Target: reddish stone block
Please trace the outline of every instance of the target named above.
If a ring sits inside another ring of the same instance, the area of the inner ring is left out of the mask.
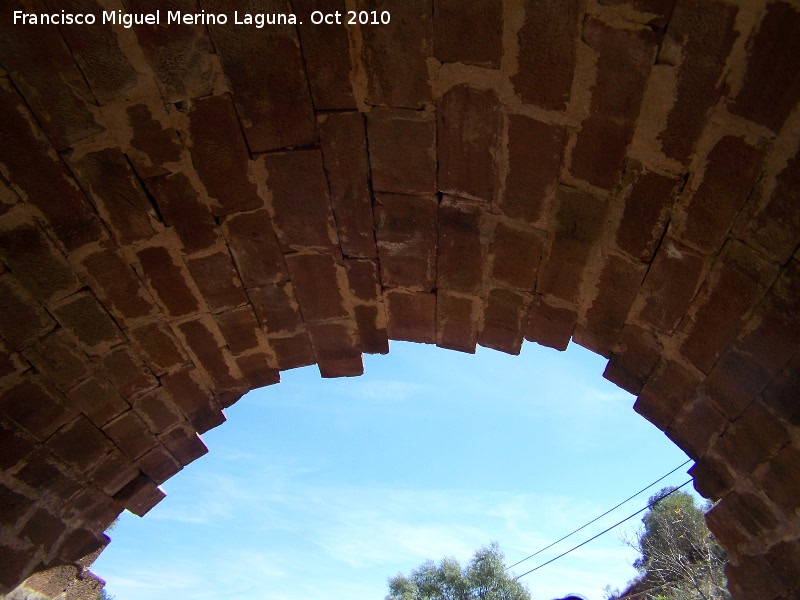
[[[280,373],[269,365],[273,356],[263,352],[258,354],[243,355],[236,358],[236,363],[249,385],[250,389],[258,388],[279,383],[280,381]]]
[[[35,441],[21,431],[10,421],[5,418],[0,418],[0,470],[5,471],[9,471],[21,463],[30,455],[34,448]]]
[[[494,197],[495,168],[494,156],[497,150],[500,125],[499,99],[494,91],[471,88],[467,85],[459,85],[447,91],[438,103],[437,118],[438,186],[442,192],[458,196],[490,202]]]
[[[154,388],[157,384],[156,380],[138,356],[127,346],[122,346],[103,357],[103,364],[107,372],[109,379],[114,385],[121,396],[127,400],[141,393]]]
[[[303,321],[299,311],[299,307],[295,298],[292,283],[285,283],[276,285],[269,285],[258,288],[249,289],[248,293],[255,315],[267,334],[285,332],[292,332],[302,325]]]
[[[8,116],[0,126],[0,138],[14,142],[4,143],[0,152],[0,161],[5,165],[9,183],[25,196],[27,200],[42,212],[58,238],[69,252],[85,244],[99,239],[103,234],[100,221],[64,165],[55,155],[49,145],[33,123],[19,96],[11,89],[5,79],[0,79],[0,112]],[[41,49],[37,49],[35,55],[44,56]],[[46,28],[24,28],[28,30]],[[44,95],[53,98],[51,94]]]
[[[775,178],[775,185],[769,196],[765,197],[768,181],[762,181],[751,196],[749,211],[745,210],[735,226],[737,236],[747,241],[749,245],[763,250],[778,263],[786,264],[800,244],[800,206],[796,201],[800,191],[800,152],[788,161],[785,167]]]
[[[273,338],[270,339],[270,345],[274,351],[278,367],[280,371],[311,365],[315,363],[315,356],[308,335],[305,330],[301,330],[289,337]]]
[[[274,212],[274,224],[277,230],[279,241],[284,252],[309,248],[329,248],[338,244],[336,228],[331,205],[327,180],[324,172],[321,152],[317,150],[298,150],[290,152],[270,154],[259,157],[268,173],[267,183],[272,193],[271,201]]]
[[[100,490],[87,486],[80,492],[70,499],[62,514],[68,519],[78,520],[84,526],[94,531],[104,531],[119,515],[125,509],[122,505],[114,502],[110,496]]]
[[[12,346],[17,350],[22,350],[53,329],[57,324],[47,312],[28,293],[10,273],[0,275],[0,335]]]
[[[478,297],[462,297],[448,293],[444,290],[438,290],[437,295],[436,328],[436,343],[439,347],[475,354],[478,337],[478,322],[482,305]]]
[[[557,0],[533,0],[525,4],[525,20],[517,35],[519,50],[517,74],[511,78],[516,92],[524,102],[544,109],[562,111],[566,109],[571,89],[576,60],[576,44],[583,15],[577,3],[564,3]]]
[[[247,302],[248,299],[230,255],[227,250],[201,258],[189,259],[186,262],[190,272],[210,310],[217,311],[233,308]]]
[[[688,194],[684,193],[682,200],[684,215],[675,230],[676,236],[686,243],[708,254],[718,252],[724,243],[737,216],[749,197],[759,175],[764,155],[764,150],[749,145],[742,138],[727,136],[721,139],[709,153],[702,180],[694,193],[687,198]]]
[[[227,349],[223,348],[223,342],[212,319],[208,316],[203,316],[196,319],[180,323],[176,327],[176,332],[183,339],[184,345],[196,364],[201,367],[210,378],[216,390],[225,390],[240,387],[244,382]]]
[[[132,401],[132,407],[135,412],[147,425],[150,431],[155,434],[159,434],[185,421],[180,409],[174,402],[171,395],[162,385]]]
[[[309,89],[303,54],[295,25],[276,24],[260,29],[251,26],[209,25],[215,46],[227,78],[249,147],[252,152],[262,152],[283,148],[313,144],[316,140],[314,108]],[[209,0],[204,3],[206,11],[233,14],[234,9],[257,14],[262,8],[256,3],[244,5],[238,0]],[[293,13],[289,0],[278,0],[269,7],[276,13]],[[259,60],[255,57],[270,57],[269,61]]]
[[[621,256],[608,255],[597,284],[597,293],[585,316],[585,321],[576,328],[573,339],[577,343],[608,358],[615,345],[647,271],[647,266]]]
[[[79,68],[71,51],[66,44],[59,27],[15,25],[8,11],[0,26],[0,53],[3,57],[3,67],[23,96],[40,124],[60,152],[71,147],[77,142],[104,130],[97,124],[89,107],[94,99],[84,74]],[[38,14],[50,12],[42,1],[36,0],[25,7]],[[2,109],[2,114],[12,116],[10,112]]]
[[[81,292],[71,296],[54,308],[53,312],[61,325],[77,338],[90,354],[96,354],[106,347],[123,342],[124,338],[116,323],[92,294],[87,292]]]
[[[0,410],[12,420],[38,440],[43,441],[50,437],[55,431],[74,417],[74,411],[64,405],[62,397],[39,377],[28,377],[14,386],[0,394]]]
[[[724,463],[707,455],[697,461],[688,471],[694,480],[694,487],[703,497],[708,498],[714,501],[718,501],[733,488],[735,481],[734,476]]]
[[[182,469],[181,465],[164,446],[159,444],[153,448],[137,460],[136,464],[144,474],[151,478],[156,484],[160,484],[167,480]]]
[[[273,228],[273,223],[265,209],[254,212],[230,217],[224,220],[223,229],[241,278],[246,288],[275,283],[288,279],[280,247]]]
[[[324,161],[330,187],[332,204],[342,251],[345,256],[372,258],[376,257],[372,203],[372,196],[368,179],[369,171],[369,163],[367,154],[365,121],[363,115],[356,112],[350,113],[331,113],[319,117],[320,138]]]
[[[734,555],[738,563],[730,562],[726,563],[724,571],[727,579],[727,587],[734,598],[792,598],[797,587],[795,582],[791,589],[786,589],[774,574],[773,568],[766,558],[760,555]]]
[[[438,251],[436,268],[437,288],[476,294],[482,285],[486,250],[481,239],[481,225],[483,218],[483,211],[476,204],[445,196],[439,207],[438,241],[437,246]]]
[[[76,494],[86,483],[80,483],[69,474],[64,472],[70,469],[46,449],[41,448],[30,456],[25,467],[16,474],[15,478],[24,483],[44,499],[60,505]]]
[[[76,159],[69,155],[66,160],[76,178],[93,202],[103,220],[108,224],[117,241],[122,246],[151,237],[154,232],[150,219],[155,217],[155,211],[125,155],[118,149],[105,149],[87,153]]]
[[[634,395],[638,395],[660,359],[663,349],[657,338],[648,330],[632,324],[626,324],[622,330],[604,372],[603,377]]]
[[[719,440],[715,449],[717,454],[725,458],[726,462],[741,475],[748,476],[760,465],[784,445],[788,439],[788,432],[773,415],[768,412],[760,402],[754,400],[734,422],[734,426],[729,428]]]
[[[235,355],[257,348],[260,342],[257,332],[260,327],[251,306],[247,305],[214,316],[215,321],[227,343],[229,350]]]
[[[241,388],[219,392],[214,392],[214,399],[216,404],[223,410],[232,406],[240,400],[250,389],[245,384]],[[236,360],[237,366],[244,361]],[[262,360],[265,356],[267,355],[262,355]]]
[[[380,296],[381,292],[379,268],[379,264],[377,260],[365,260],[345,259],[345,264],[351,293],[354,301],[371,303],[377,301]]]
[[[183,172],[149,178],[145,182],[148,190],[157,203],[164,225],[168,227],[173,227],[179,238],[185,252],[190,253],[205,249],[215,244],[218,238],[213,216],[209,208],[200,200],[201,194]]]
[[[123,455],[120,451],[115,449],[104,457],[88,474],[91,480],[102,490],[106,493],[112,496],[138,476],[139,471],[128,458]]]
[[[188,276],[181,267],[180,259],[173,256],[167,248],[159,247],[141,249],[137,254],[143,272],[149,285],[166,310],[169,316],[178,317],[190,314],[201,310],[201,304],[187,284]]]
[[[499,0],[475,0],[468,2],[457,0],[434,0],[433,25],[434,36],[433,45],[435,58],[443,63],[461,63],[499,69],[502,55],[503,13],[503,3]]]
[[[305,323],[345,317],[349,314],[345,299],[346,274],[340,258],[327,254],[292,254],[286,256],[286,262]]]
[[[681,331],[688,333],[681,347],[682,354],[701,370],[707,373],[741,328],[747,316],[760,300],[777,275],[777,268],[740,242],[730,241],[724,248],[693,304],[692,311],[682,320]]]
[[[10,227],[4,227],[0,234],[0,254],[6,264],[26,289],[39,300],[45,303],[63,298],[78,290],[82,285],[66,260],[45,235],[37,226],[29,223],[20,223]]]
[[[526,292],[531,292],[534,287],[543,249],[543,241],[540,233],[514,222],[501,222],[497,223],[489,249],[489,253],[492,258],[491,276],[495,282],[501,285]]]
[[[249,174],[250,155],[241,131],[235,108],[228,94],[194,99],[189,114],[190,153],[196,170],[211,199],[214,214],[218,216],[259,208],[263,205],[255,184]]]
[[[167,327],[159,323],[151,323],[126,332],[139,351],[139,355],[147,365],[150,370],[158,376],[175,369],[189,360],[176,338]]]
[[[359,26],[363,38],[362,61],[369,66],[367,74],[367,103],[372,105],[417,108],[431,102],[431,91],[428,79],[427,60],[431,54],[433,43],[432,0],[417,0],[413,2],[402,0],[357,0],[356,6],[359,11],[377,11],[379,19],[383,10],[389,13],[393,25],[375,24]]]
[[[38,341],[34,346],[23,351],[24,358],[39,372],[48,378],[50,382],[62,392],[66,392],[89,373],[89,361],[85,354],[78,350],[71,336],[63,329],[58,329]]]
[[[151,107],[144,103],[126,107],[126,113],[129,127],[132,132],[130,143],[131,147],[127,153],[133,167],[141,178],[147,178],[168,173],[165,164],[180,161],[183,146],[177,133],[172,127],[165,127],[158,117],[166,117],[166,110],[161,106],[155,109],[161,111],[159,115],[153,114]]]
[[[78,529],[67,535],[60,548],[58,558],[65,562],[76,562],[81,558],[91,554],[98,553],[110,543],[110,538],[102,533],[98,534],[88,529]]]
[[[46,447],[62,460],[82,473],[98,463],[112,448],[112,444],[102,431],[95,426],[83,415],[79,415],[76,419],[62,428],[47,441]]]
[[[762,488],[769,498],[787,515],[794,515],[800,506],[800,471],[796,468],[800,461],[800,452],[790,441],[770,460],[767,470],[758,478]]]
[[[142,284],[135,272],[125,260],[117,248],[109,247],[97,251],[87,256],[81,260],[81,265],[85,270],[85,274],[92,284],[92,290],[111,313],[122,321],[150,315],[155,310],[148,293],[143,289]]]
[[[483,324],[478,334],[478,343],[483,346],[511,354],[516,355],[520,353],[524,335],[525,318],[528,314],[531,302],[530,295],[503,289],[495,289],[490,292],[485,302]]]
[[[779,373],[762,393],[763,401],[773,410],[789,423],[796,426],[800,425],[800,403],[796,402],[800,396],[800,354]]]
[[[175,404],[179,407],[199,433],[204,433],[210,429],[219,425],[225,421],[224,416],[215,403],[213,397],[205,385],[201,385],[196,379],[196,368],[188,367],[161,378],[161,383],[171,396]]]
[[[742,88],[734,100],[730,111],[778,132],[800,98],[800,42],[795,33],[800,27],[800,10],[786,2],[776,2],[767,5],[765,14],[756,34],[749,39],[747,45],[748,62]]]
[[[3,525],[13,530],[22,519],[31,514],[31,510],[34,504],[30,499],[9,488],[4,483],[0,483],[0,506]]]
[[[563,151],[566,139],[566,132],[564,127],[544,123],[523,115],[509,114],[508,119],[508,171],[502,195],[497,199],[497,204],[506,216],[521,220],[531,225],[540,221],[546,214],[546,203],[554,194],[560,173]]]
[[[720,93],[726,61],[738,34],[734,27],[738,10],[736,6],[716,1],[711,2],[679,1],[675,5],[658,57],[659,62],[677,66],[677,95],[660,138],[663,150],[666,155],[685,164],[689,162],[696,142],[706,125],[708,111],[717,103]]]
[[[385,295],[388,326],[387,331],[389,339],[431,344],[435,343],[436,294],[430,293],[411,293],[396,291],[388,291]]]
[[[755,524],[747,515],[740,512],[742,501],[735,491],[726,496],[706,513],[705,517],[707,525],[717,540],[726,548],[734,552],[749,543],[752,537],[747,528],[754,528]],[[731,498],[730,503],[727,498]]]
[[[191,428],[184,426],[179,426],[159,436],[159,440],[182,465],[186,466],[195,460],[208,453],[208,449],[205,445],[202,440]]]
[[[584,121],[572,153],[571,170],[573,175],[603,189],[610,189],[617,185],[644,95],[644,91],[656,54],[658,41],[654,32],[649,28],[635,29],[617,29],[596,18],[588,17],[583,26],[582,39],[598,53],[597,76],[591,99],[590,116]]]
[[[74,387],[67,395],[73,407],[88,417],[97,427],[101,427],[110,421],[129,409],[129,405],[119,394],[112,384],[98,377],[92,377]]]
[[[389,350],[388,336],[387,332],[385,311],[383,303],[378,303],[373,305],[357,305],[354,307],[355,319],[357,324],[363,352],[371,354],[387,354]]]
[[[772,572],[777,580],[784,584],[788,592],[795,592],[798,588],[798,573],[800,573],[800,543],[796,540],[791,540],[787,541],[781,541],[770,548],[765,557],[768,563],[772,568]]]
[[[432,112],[382,108],[375,108],[367,116],[367,126],[372,188],[376,191],[420,195],[429,195],[437,193],[437,170],[436,119]]]
[[[352,65],[347,28],[340,24],[312,23],[312,11],[319,11],[325,14],[332,14],[338,11],[340,15],[345,16],[345,2],[341,0],[292,0],[292,8],[297,17],[298,23],[297,29],[302,47],[302,54],[315,110],[332,110],[355,109],[356,105],[350,80]]]
[[[669,237],[665,237],[658,250],[642,285],[639,296],[643,299],[643,304],[636,315],[637,319],[651,325],[664,333],[672,333],[686,313],[693,299],[706,265],[706,260],[704,256]]]
[[[575,189],[560,187],[557,192],[560,202],[556,217],[556,225],[553,239],[548,258],[541,264],[536,291],[543,295],[552,295],[567,302],[576,304],[580,301],[579,292],[587,262],[595,244],[599,242],[602,233],[607,207],[603,201],[587,193]]]
[[[664,358],[660,362],[644,386],[633,407],[636,412],[662,430],[666,430],[676,416],[687,402],[700,382],[700,377],[674,361]]]
[[[140,46],[155,75],[161,94],[166,102],[173,103],[210,94],[213,89],[213,66],[211,55],[214,50],[205,27],[187,26],[167,27],[155,25],[141,25],[134,28]],[[145,13],[153,11],[155,7],[150,0],[130,0],[125,3],[128,13]],[[197,4],[192,0],[172,0],[167,8],[189,14],[197,12]],[[219,12],[207,7],[206,12]]]
[[[413,288],[429,291],[436,286],[437,219],[438,205],[434,197],[418,197],[395,194],[381,194],[376,197],[376,233],[380,262],[382,286],[387,287],[400,287]]]
[[[665,431],[666,435],[689,456],[695,460],[705,455],[717,439],[729,425],[729,420],[701,395],[695,395],[694,400],[682,407]]]
[[[50,514],[46,511],[40,508],[31,517],[19,533],[19,537],[27,541],[36,547],[41,547],[46,554],[66,530],[66,526],[62,523],[61,519]]]
[[[772,374],[766,372],[759,366],[757,362],[732,347],[725,351],[711,370],[702,387],[704,393],[712,399],[720,411],[732,420],[738,417],[741,413],[772,379]]]
[[[141,474],[130,482],[117,493],[114,495],[114,499],[122,503],[127,510],[140,517],[143,517],[148,512],[167,495],[146,476]]]
[[[532,302],[525,332],[525,339],[561,351],[566,350],[575,327],[577,319],[577,314],[574,309],[555,306],[545,300],[542,296],[536,295]]]
[[[645,165],[629,160],[620,194],[620,198],[624,201],[624,210],[616,237],[617,246],[634,259],[644,262],[651,262],[663,238],[678,191],[682,188],[683,180],[679,177],[664,175],[646,169]]]
[[[104,426],[103,430],[123,453],[132,460],[137,459],[156,445],[157,440],[145,423],[134,410],[129,410]]]
[[[13,590],[15,588],[30,575],[34,567],[41,558],[38,554],[32,554],[28,549],[23,550],[3,543],[0,546],[0,588],[4,592]]]
[[[313,323],[307,324],[308,333],[322,378],[349,377],[362,375],[364,371],[360,343],[357,328],[350,320],[330,323]]]

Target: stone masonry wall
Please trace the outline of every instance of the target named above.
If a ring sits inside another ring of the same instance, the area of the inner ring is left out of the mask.
[[[124,508],[142,516],[164,497],[159,485],[208,451],[198,435],[225,422],[224,410],[250,389],[277,383],[283,370],[317,363],[323,378],[362,374],[362,353],[387,353],[391,338],[473,353],[477,344],[516,355],[525,340],[563,350],[571,340],[609,359],[605,377],[639,397],[634,407],[694,459],[695,488],[719,502],[706,518],[731,555],[728,576],[734,598],[797,598],[800,585],[800,2],[789,0],[9,0],[0,7],[0,592],[10,590],[34,571],[70,563],[104,546],[103,531]],[[295,13],[303,25],[13,26],[12,12],[148,12],[156,10]],[[311,11],[389,10],[389,25],[310,25]]]

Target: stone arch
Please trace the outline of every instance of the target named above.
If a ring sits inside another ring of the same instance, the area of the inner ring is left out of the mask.
[[[389,337],[471,352],[477,344],[515,354],[525,339],[560,349],[571,339],[609,359],[605,377],[638,396],[635,408],[695,459],[694,484],[704,496],[720,500],[706,520],[731,553],[730,588],[736,598],[791,598],[800,590],[800,429],[798,393],[800,194],[800,9],[795,1],[603,0],[567,3],[545,0],[422,0],[342,1],[275,0],[275,12],[296,14],[302,25],[239,26],[202,23],[125,28],[118,25],[14,25],[13,8],[42,15],[47,7],[18,0],[0,18],[0,304],[0,520],[0,591],[11,589],[36,569],[80,561],[106,544],[102,531],[123,508],[142,515],[164,497],[157,486],[207,451],[198,435],[224,422],[223,410],[252,388],[278,383],[280,371],[316,362],[323,377],[360,375],[362,352],[387,352]],[[390,25],[311,25],[308,15],[322,4],[334,11],[355,8],[390,12]],[[207,13],[231,15],[242,7],[235,0],[200,0]],[[123,6],[114,0],[91,1],[96,13]],[[126,0],[129,12],[147,13],[149,3]],[[176,2],[190,13],[196,2]]]

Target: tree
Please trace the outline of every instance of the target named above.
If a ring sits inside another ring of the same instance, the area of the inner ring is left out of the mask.
[[[504,556],[495,542],[478,550],[468,565],[463,568],[454,558],[444,558],[437,564],[430,560],[421,565],[408,576],[401,574],[389,579],[389,593],[385,600],[530,600],[531,596],[526,587],[514,579],[505,569]]]
[[[665,488],[649,499],[650,508],[642,518],[643,526],[636,540],[625,540],[626,544],[637,550],[640,555],[633,564],[641,575],[623,593],[609,594],[610,600],[628,595],[639,600],[729,600],[731,596],[726,588],[726,580],[723,569],[727,559],[726,552],[705,525],[704,512],[711,506],[697,507],[693,495],[670,488]]]

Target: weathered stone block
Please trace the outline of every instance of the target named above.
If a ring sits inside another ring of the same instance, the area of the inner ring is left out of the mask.
[[[438,289],[442,289],[467,293],[477,293],[482,284],[486,251],[485,245],[481,238],[481,225],[484,213],[476,203],[462,201],[453,197],[445,196],[439,206],[436,275],[437,280],[436,285]]]

